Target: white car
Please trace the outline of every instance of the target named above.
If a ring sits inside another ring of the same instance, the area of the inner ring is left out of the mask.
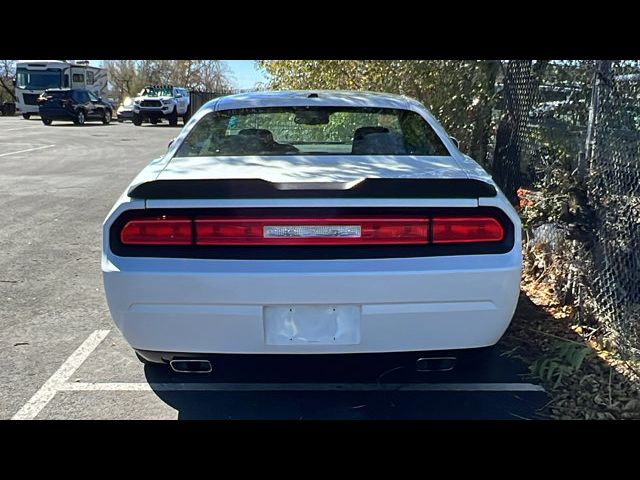
[[[320,90],[247,93],[219,98],[201,107],[162,157],[151,162],[131,183],[104,221],[102,267],[106,296],[113,320],[143,362],[169,363],[177,371],[210,371],[213,354],[329,354],[389,352],[419,352],[428,361],[442,359],[438,352],[492,346],[500,339],[512,319],[518,297],[521,272],[521,227],[518,215],[490,177],[474,160],[465,155],[421,103],[406,97],[382,93]]]
[[[189,93],[186,89],[176,87],[169,85],[152,85],[144,88],[134,100],[132,120],[135,126],[140,126],[145,120],[149,120],[153,124],[157,124],[159,120],[164,119],[168,120],[169,124],[173,126],[177,125],[178,119],[181,116],[185,125],[190,115],[190,98]]]

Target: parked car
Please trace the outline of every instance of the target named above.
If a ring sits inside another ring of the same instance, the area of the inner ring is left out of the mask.
[[[117,121],[121,123],[125,121],[132,121],[133,117],[133,108],[134,102],[132,98],[126,97],[121,105],[117,108]]]
[[[249,92],[217,99],[205,104],[160,158],[151,162],[132,182],[104,220],[102,268],[106,297],[113,320],[143,362],[169,363],[176,372],[209,372],[216,354],[338,354],[396,352],[417,352],[418,360],[432,369],[449,369],[459,351],[495,345],[509,325],[518,300],[521,270],[521,226],[517,213],[487,173],[471,158],[462,154],[434,117],[417,100],[389,94],[342,91]]]
[[[162,119],[168,120],[169,124],[173,126],[177,126],[178,118],[181,116],[185,125],[190,115],[190,99],[188,91],[183,88],[176,87],[169,85],[151,85],[144,88],[134,100],[133,121],[134,125],[139,126],[146,120],[150,121],[152,124],[156,124]]]
[[[42,122],[46,125],[51,125],[54,120],[71,121],[78,125],[83,125],[86,121],[99,120],[106,124],[110,123],[112,118],[112,108],[110,104],[104,101],[93,93],[89,91],[80,89],[48,89],[38,98],[39,112]]]

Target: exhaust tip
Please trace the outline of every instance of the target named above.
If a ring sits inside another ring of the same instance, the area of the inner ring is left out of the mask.
[[[192,359],[183,359],[179,360],[172,360],[168,363],[173,371],[179,373],[208,373],[212,372],[212,366],[209,360]]]
[[[420,372],[444,372],[453,370],[455,366],[456,362],[456,357],[428,357],[424,358],[419,358],[416,362],[416,370]]]

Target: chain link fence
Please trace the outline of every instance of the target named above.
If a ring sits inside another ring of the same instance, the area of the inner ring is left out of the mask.
[[[205,104],[211,100],[218,98],[222,96],[244,93],[254,91],[253,89],[233,89],[229,88],[224,90],[214,91],[192,90],[189,92],[190,96],[190,108],[191,114],[195,113]]]
[[[616,346],[623,357],[640,361],[640,61],[518,61],[503,62],[503,74],[497,78],[498,96],[491,116],[495,127],[493,147],[482,160],[510,200],[519,203],[526,231],[525,267],[532,276],[549,282],[561,303],[575,305],[580,323]]]

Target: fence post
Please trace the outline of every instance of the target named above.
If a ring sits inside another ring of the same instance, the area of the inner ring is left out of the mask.
[[[592,174],[594,160],[596,151],[596,145],[598,125],[601,115],[601,108],[602,102],[611,86],[612,60],[598,60],[595,65],[592,86],[591,104],[590,104],[586,139],[584,160],[579,162],[578,174],[581,181],[586,177],[588,164],[588,174]]]

